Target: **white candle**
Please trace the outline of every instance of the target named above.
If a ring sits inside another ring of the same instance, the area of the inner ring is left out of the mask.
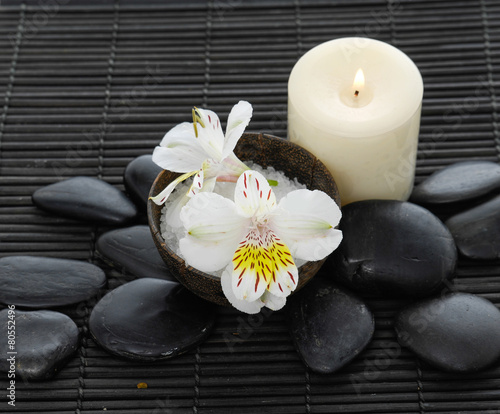
[[[288,132],[290,140],[304,147],[317,156],[330,170],[338,186],[343,206],[354,201],[368,199],[388,199],[407,200],[413,186],[423,90],[423,83],[419,70],[407,55],[387,43],[365,38],[341,38],[324,43],[310,50],[295,65],[290,76],[288,86]]]

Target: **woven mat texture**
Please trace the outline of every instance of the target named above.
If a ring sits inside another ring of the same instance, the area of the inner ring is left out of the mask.
[[[64,0],[22,2],[0,2],[0,255],[35,255],[86,260],[103,266],[109,278],[109,290],[133,278],[103,265],[95,255],[95,238],[107,230],[43,213],[32,205],[31,194],[38,188],[75,175],[97,176],[123,190],[122,172],[134,157],[150,153],[169,128],[189,118],[192,105],[210,108],[224,117],[239,99],[249,100],[255,108],[250,130],[286,137],[287,79],[294,64],[301,55],[319,43],[339,37],[358,35],[376,38],[397,46],[414,60],[423,74],[425,87],[416,182],[450,163],[463,160],[500,160],[499,98],[500,54],[500,2],[492,0],[449,0],[253,1],[231,0],[168,2],[98,1],[77,3]],[[82,332],[81,349],[52,381],[24,382],[18,379],[15,410],[6,403],[5,391],[0,392],[0,412],[70,414],[192,413],[196,414],[263,413],[500,413],[500,365],[475,375],[451,375],[434,370],[396,343],[392,318],[407,301],[366,298],[376,317],[375,339],[357,359],[341,371],[331,375],[318,375],[306,370],[291,344],[283,312],[252,318],[225,308],[219,311],[216,327],[206,343],[171,361],[143,364],[112,357],[93,343],[86,325],[95,300],[62,310],[76,321]],[[478,263],[460,259],[455,289],[479,295],[500,304],[500,263]],[[0,375],[0,390],[7,387],[6,375]],[[149,384],[147,389],[136,388],[141,381]]]

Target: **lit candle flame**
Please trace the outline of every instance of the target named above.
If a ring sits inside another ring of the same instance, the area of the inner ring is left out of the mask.
[[[365,83],[365,79],[364,74],[361,68],[360,67],[356,73],[353,84],[354,93],[355,97],[357,97],[362,89],[363,89]]]

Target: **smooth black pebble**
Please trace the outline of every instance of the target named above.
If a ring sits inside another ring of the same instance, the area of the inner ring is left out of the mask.
[[[448,219],[445,223],[453,236],[460,253],[469,258],[473,259],[494,260],[500,258],[500,196],[497,196],[489,201],[464,212],[458,214]]]
[[[500,356],[500,312],[490,301],[474,295],[463,293],[453,293],[444,296],[425,300],[414,304],[402,311],[397,317],[395,327],[399,342],[413,351],[421,358],[430,364],[443,370],[462,373],[473,372],[486,368],[497,361]]]
[[[356,290],[383,295],[402,294],[412,296],[425,296],[431,294],[442,285],[445,280],[453,275],[457,259],[457,251],[452,235],[440,220],[429,211],[412,203],[389,200],[367,200],[350,204],[342,209],[342,219],[339,226],[343,233],[343,239],[339,247],[328,260],[336,279]]]
[[[52,378],[68,360],[78,348],[79,336],[79,330],[75,323],[67,316],[58,312],[44,310],[36,311],[24,311],[15,309],[13,313],[7,309],[3,309],[0,313],[0,323],[2,327],[2,341],[0,341],[0,352],[2,356],[0,360],[0,371],[7,372],[12,371],[12,362],[15,368],[16,381],[41,380]],[[12,352],[9,346],[6,333],[13,328],[11,320],[15,321],[15,355],[7,352]]]
[[[304,289],[289,298],[287,308],[289,316],[288,321],[289,330],[296,349],[304,362],[312,371],[319,373],[332,373],[344,366],[357,356],[369,344],[374,332],[374,316],[362,300],[348,291],[323,278],[316,276]]]
[[[163,169],[152,161],[152,155],[143,155],[136,158],[129,163],[125,169],[124,174],[124,182],[126,190],[130,197],[141,211],[145,211],[151,187],[154,181]]]
[[[90,331],[97,342],[110,353],[131,359],[150,361],[170,358],[185,352],[205,340],[209,334],[215,322],[215,306],[199,298],[177,283],[159,279],[145,278],[133,281],[121,286],[104,296],[93,309],[89,323]]]
[[[95,178],[82,176],[69,179],[41,188],[34,192],[32,199],[34,204],[41,209],[70,218],[101,224],[114,225],[119,225],[132,221],[137,215],[137,209],[133,202],[122,192],[104,181]]]
[[[149,226],[143,225],[138,225],[132,227],[114,230],[105,233],[97,239],[96,247],[98,252],[103,259],[112,265],[141,278],[148,277],[177,281],[171,273],[162,259],[153,240]]]
[[[34,309],[47,308],[74,304],[88,299],[98,294],[99,290],[106,285],[106,275],[99,267],[82,261],[43,257],[21,256],[7,256],[0,259],[0,303]]]
[[[458,202],[473,199],[482,196],[500,188],[500,165],[492,162],[484,161],[466,161],[453,164],[441,170],[434,173],[414,188],[410,201],[420,204],[437,204]]]

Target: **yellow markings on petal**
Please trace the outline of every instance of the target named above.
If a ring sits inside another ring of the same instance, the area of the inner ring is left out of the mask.
[[[269,284],[268,289],[270,292],[278,296],[287,296],[294,290],[297,285],[298,279],[298,271],[288,247],[277,235],[270,231],[268,234],[271,241],[269,249],[269,253],[274,263],[274,268],[273,277]]]
[[[269,229],[262,234],[256,229],[252,229],[239,244],[232,259],[233,267],[233,289],[236,296],[241,299],[254,300],[262,295],[266,289],[281,292],[281,296],[287,296],[297,285],[298,273],[288,247]]]
[[[235,287],[233,282],[236,295],[242,299],[246,299],[250,297],[260,296],[264,291],[267,288],[271,275],[268,269],[272,269],[272,264],[266,252],[266,248],[263,244],[261,236],[257,230],[251,230],[239,244],[235,252],[232,260],[233,266],[233,278],[237,278]]]

